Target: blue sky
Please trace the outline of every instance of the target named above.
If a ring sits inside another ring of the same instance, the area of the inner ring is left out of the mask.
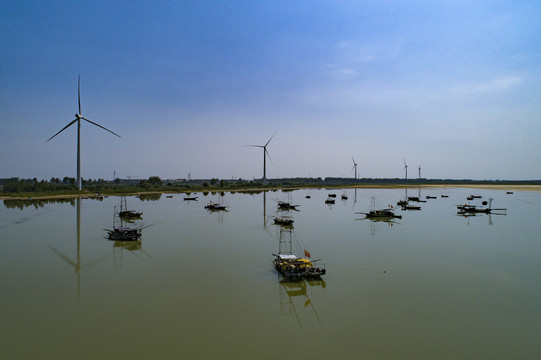
[[[420,165],[423,177],[463,179],[541,179],[541,21],[540,1],[371,1],[90,1],[4,1],[0,3],[0,177],[76,177],[76,129],[74,125],[47,143],[47,139],[74,119],[77,108],[77,77],[80,73],[82,115],[121,135],[122,140],[86,122],[82,126],[82,178],[142,177],[186,178],[190,171],[193,178],[261,178],[263,150],[242,145],[263,144],[277,131],[268,148],[267,177],[353,176],[351,155],[357,160],[359,177],[404,177],[403,159],[409,164],[408,177],[417,177]]]

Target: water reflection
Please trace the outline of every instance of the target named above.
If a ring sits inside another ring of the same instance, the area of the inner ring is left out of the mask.
[[[303,280],[294,282],[286,281],[279,281],[280,314],[283,316],[288,316],[294,314],[300,327],[302,327],[302,317],[314,316],[321,325],[321,320],[317,311],[312,301],[311,295],[314,295],[314,290],[318,289],[323,296],[326,285],[325,280]],[[306,289],[310,288],[310,295]]]
[[[162,194],[160,193],[150,193],[148,194],[140,194],[136,197],[138,198],[142,201],[157,201],[161,199]]]
[[[114,241],[113,248],[113,257],[114,267],[117,268],[123,267],[124,254],[130,254],[142,261],[144,261],[144,255],[151,258],[153,257],[147,252],[142,249],[142,240],[136,240],[134,241]]]
[[[76,255],[74,260],[67,256],[51,244],[47,246],[57,255],[68,264],[74,268],[75,273],[77,276],[77,303],[79,306],[80,300],[81,278],[81,271],[82,267],[81,260],[81,239],[80,235],[81,231],[81,203],[83,199],[79,198],[74,199],[76,206]],[[85,267],[89,267],[105,259],[106,255],[103,255],[85,264]]]
[[[23,199],[25,200],[20,199],[14,200],[16,199],[4,199],[4,206],[8,209],[17,209],[22,210],[27,207],[31,207],[32,206],[36,208],[36,209],[41,208],[48,204],[64,204],[68,203],[75,207],[76,203],[76,198],[70,198],[66,199]]]

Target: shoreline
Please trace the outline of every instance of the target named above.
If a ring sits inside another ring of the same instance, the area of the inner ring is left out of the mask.
[[[426,184],[404,185],[396,185],[391,184],[387,185],[375,184],[362,184],[360,185],[348,185],[320,187],[303,186],[297,187],[283,187],[247,188],[230,189],[212,188],[202,190],[170,191],[141,191],[126,193],[110,193],[106,194],[84,193],[63,194],[55,195],[25,196],[0,196],[0,200],[36,200],[59,199],[86,198],[92,198],[112,196],[134,196],[148,194],[181,194],[207,192],[228,192],[232,193],[241,192],[252,192],[257,193],[265,191],[292,191],[306,189],[353,189],[357,188],[368,189],[407,189],[430,188],[438,189],[453,188],[460,188],[483,189],[509,191],[541,191],[541,185],[483,184]]]

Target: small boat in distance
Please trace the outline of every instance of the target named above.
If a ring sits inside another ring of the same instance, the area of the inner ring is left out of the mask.
[[[278,205],[279,209],[284,210],[297,210],[296,207],[300,205],[294,205],[288,202],[282,201],[278,201]]]
[[[128,210],[127,207],[127,201],[125,196],[122,196],[121,199],[120,209],[118,213],[119,218],[132,219],[136,219],[141,218],[142,214],[142,212],[138,212],[133,210]]]
[[[368,218],[402,218],[402,216],[401,215],[397,215],[394,213],[394,209],[390,207],[389,208],[381,209],[375,209],[375,199],[373,196],[371,199],[371,204],[369,212],[356,212],[356,214],[363,214]]]
[[[197,201],[198,197],[196,196],[194,197],[184,197],[183,200],[186,201]]]
[[[490,198],[489,197],[488,207],[482,207],[474,205],[468,204],[461,205],[457,205],[457,209],[459,210],[459,214],[470,213],[481,213],[492,214],[493,211],[502,211],[506,212],[506,208],[491,208],[492,200],[494,199]]]
[[[336,194],[332,193],[327,195],[329,196],[328,197],[332,198],[336,198]]]
[[[209,204],[205,205],[205,209],[212,211],[223,211],[227,209],[227,206],[223,205],[224,204],[216,203],[211,201]]]
[[[335,204],[335,200],[331,198],[329,198],[325,200],[325,204]]]
[[[294,221],[294,219],[293,218],[284,216],[285,217],[273,217],[274,221],[274,224],[284,226],[292,226]]]

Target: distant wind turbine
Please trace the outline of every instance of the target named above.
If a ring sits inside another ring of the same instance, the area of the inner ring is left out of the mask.
[[[357,179],[357,164],[354,159],[352,155],[353,165],[354,163],[352,170],[354,169],[355,173],[355,179]]]
[[[407,169],[408,167],[405,161],[405,158],[404,160],[404,168],[402,169],[405,169],[405,180],[407,180]]]
[[[276,129],[274,133],[271,137],[267,142],[265,145],[246,145],[244,146],[257,147],[263,148],[264,152],[263,153],[263,185],[266,185],[266,157],[268,156],[270,160],[270,155],[269,155],[267,150],[267,146],[270,142],[276,133],[277,131]]]
[[[419,165],[419,170],[418,168],[419,175],[419,179],[421,179],[421,165]]]
[[[77,121],[77,186],[78,190],[82,190],[81,177],[81,172],[80,149],[80,136],[81,120],[84,120],[109,132],[120,138],[121,136],[106,128],[86,118],[81,115],[80,89],[80,74],[78,80],[78,108],[79,112],[75,116],[76,118],[67,125],[53,136],[47,140],[47,142],[54,138],[60,133],[72,125]]]

